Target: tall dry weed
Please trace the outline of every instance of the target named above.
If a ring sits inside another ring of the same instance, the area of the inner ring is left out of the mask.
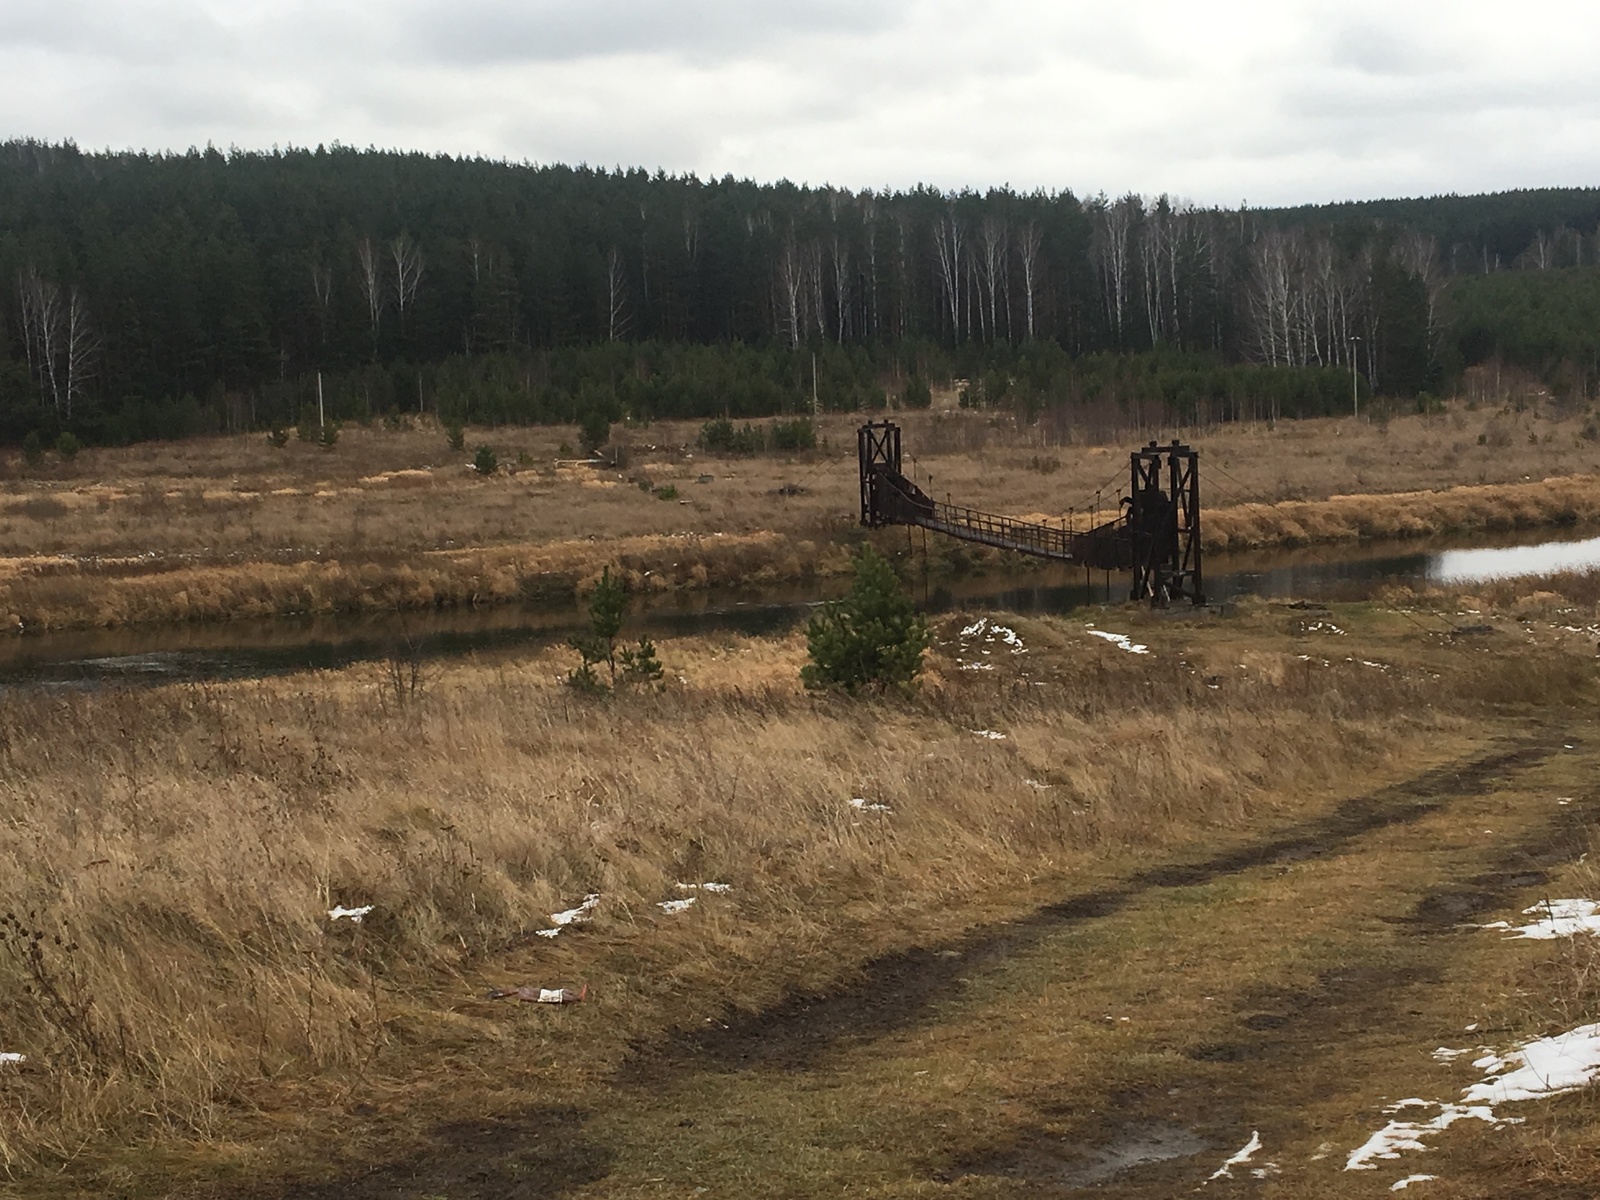
[[[1030,648],[987,671],[964,670],[957,623],[944,623],[921,697],[874,705],[806,696],[798,681],[802,639],[721,637],[661,645],[671,684],[661,692],[590,703],[560,685],[562,654],[440,667],[401,704],[383,666],[241,683],[0,696],[0,909],[16,916],[0,948],[4,1050],[29,1054],[27,1068],[7,1075],[0,1152],[11,1161],[47,1157],[88,1136],[208,1136],[222,1111],[261,1087],[366,1069],[402,1037],[426,1042],[432,994],[466,990],[476,970],[515,949],[527,962],[559,961],[589,930],[552,944],[532,935],[587,893],[603,896],[592,932],[636,965],[615,982],[617,1019],[648,1025],[651,1013],[705,1002],[683,981],[709,971],[718,1003],[764,1004],[798,980],[836,977],[856,955],[891,946],[919,921],[1115,848],[1160,845],[1293,811],[1299,796],[1374,767],[1477,702],[1466,690],[1520,700],[1528,683],[1494,658],[1441,685],[1432,672],[1302,660],[1284,647],[1197,643],[1182,653],[1130,656],[1060,621],[1019,622]],[[654,906],[707,879],[735,885],[715,920],[666,922]],[[362,923],[328,917],[339,906],[375,906]]]

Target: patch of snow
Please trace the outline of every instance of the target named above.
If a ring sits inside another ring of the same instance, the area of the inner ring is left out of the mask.
[[[1262,1149],[1262,1143],[1258,1131],[1253,1131],[1252,1136],[1245,1146],[1227,1160],[1208,1178],[1208,1182],[1221,1178],[1231,1178],[1233,1167],[1246,1164],[1254,1155]]]
[[[731,891],[732,885],[727,883],[718,882],[684,883],[676,883],[677,888],[684,891],[692,891],[699,890],[717,894],[722,894]]]
[[[1391,1114],[1410,1107],[1439,1107],[1439,1114],[1430,1121],[1406,1121],[1392,1120],[1348,1156],[1345,1170],[1376,1170],[1379,1160],[1396,1160],[1403,1152],[1426,1150],[1423,1138],[1442,1131],[1458,1121],[1466,1119],[1480,1120],[1495,1126],[1505,1123],[1488,1105],[1472,1106],[1441,1104],[1410,1098],[1385,1110]]]
[[[687,898],[658,902],[658,907],[662,909],[664,913],[671,914],[681,913],[694,905],[697,898],[692,896]]]
[[[1508,931],[1508,937],[1547,940],[1573,937],[1583,933],[1600,935],[1600,903],[1585,899],[1564,899],[1544,902],[1523,910],[1524,915],[1541,914],[1543,918],[1527,925],[1516,928],[1505,922],[1496,922],[1482,927]]]
[[[960,669],[968,671],[992,671],[995,669],[993,664],[974,661],[974,662],[960,664]]]
[[[1441,1047],[1433,1051],[1432,1056],[1435,1061],[1442,1063],[1452,1062],[1473,1052],[1466,1049],[1453,1049]]]
[[[1053,789],[1055,785],[1044,783],[1040,781],[1032,779],[1023,779],[1024,784],[1032,789],[1040,791]]]
[[[1394,1191],[1401,1191],[1407,1189],[1411,1184],[1436,1180],[1437,1176],[1426,1174],[1415,1174],[1400,1180],[1393,1184],[1389,1190]]]
[[[1521,1122],[1521,1118],[1498,1116],[1496,1105],[1548,1098],[1580,1090],[1600,1079],[1600,1024],[1589,1024],[1553,1037],[1533,1039],[1501,1056],[1490,1053],[1474,1061],[1474,1066],[1489,1073],[1489,1077],[1463,1091],[1461,1104],[1431,1102],[1413,1098],[1398,1102],[1384,1111],[1392,1115],[1409,1108],[1439,1108],[1438,1115],[1427,1121],[1392,1120],[1348,1156],[1345,1170],[1375,1170],[1379,1160],[1398,1158],[1402,1152],[1426,1150],[1425,1138],[1461,1120],[1476,1119],[1497,1127]]]
[[[361,923],[365,916],[374,910],[374,904],[355,908],[346,908],[342,906],[338,906],[328,911],[328,920],[335,921],[343,919],[348,919],[357,924]]]
[[[970,731],[977,736],[989,740],[1006,740],[1007,735],[1001,732],[985,729]]]
[[[1150,653],[1148,646],[1135,643],[1126,635],[1091,628],[1087,630],[1090,635],[1110,642],[1126,652],[1142,655]]]
[[[963,640],[980,637],[987,643],[991,645],[998,643],[1009,646],[1013,654],[1026,653],[1026,648],[1021,638],[1014,629],[991,621],[983,616],[961,630],[959,636]],[[987,654],[991,652],[984,649],[983,653]]]
[[[1600,1024],[1590,1024],[1553,1037],[1535,1039],[1499,1058],[1481,1060],[1476,1064],[1491,1072],[1504,1072],[1467,1089],[1462,1099],[1491,1105],[1550,1097],[1583,1089],[1600,1076]]]
[[[882,803],[874,802],[862,797],[856,797],[849,801],[850,806],[859,811],[869,812],[888,813],[892,811],[891,807]]]
[[[23,1063],[28,1059],[25,1054],[14,1052],[0,1052],[0,1064],[19,1064]]]
[[[548,938],[554,938],[567,926],[586,922],[600,901],[600,894],[587,894],[582,902],[578,907],[549,915],[555,927],[550,929],[536,931],[537,935]]]
[[[1307,625],[1304,631],[1308,633],[1323,632],[1343,636],[1345,631],[1332,622],[1317,621]]]
[[[991,641],[996,639],[1010,646],[1014,654],[1026,653],[1026,649],[1020,636],[1011,628],[997,624],[990,627]]]

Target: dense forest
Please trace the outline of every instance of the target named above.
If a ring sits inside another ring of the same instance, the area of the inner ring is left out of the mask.
[[[1555,190],[1279,210],[1203,209],[1169,200],[1034,192],[865,192],[330,147],[266,152],[86,153],[71,144],[0,143],[0,441],[70,430],[91,440],[120,441],[292,424],[322,389],[331,416],[359,419],[421,409],[455,420],[514,422],[766,415],[820,407],[869,410],[926,396],[925,380],[964,379],[967,403],[1012,406],[1032,419],[1087,421],[1135,408],[1214,419],[1339,411],[1357,375],[1362,390],[1402,398],[1446,390],[1462,365],[1497,356],[1592,395],[1600,369],[1600,190]]]

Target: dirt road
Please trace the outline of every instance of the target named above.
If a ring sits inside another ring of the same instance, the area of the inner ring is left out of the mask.
[[[1573,943],[1510,942],[1479,927],[1553,895],[1580,895],[1600,753],[1600,731],[1575,726],[1522,728],[1454,763],[1340,804],[1315,819],[1214,858],[1154,863],[1114,885],[1067,896],[1027,917],[869,963],[855,986],[689,1031],[638,1052],[579,1105],[540,1105],[495,1121],[441,1121],[426,1152],[333,1181],[275,1185],[259,1194],[288,1198],[787,1196],[978,1197],[1091,1193],[1108,1197],[1165,1197],[1192,1191],[1282,1197],[1377,1196],[1418,1173],[1411,1194],[1435,1197],[1588,1196],[1584,1164],[1556,1148],[1552,1122],[1563,1122],[1566,1147],[1600,1141],[1591,1107],[1580,1095],[1519,1106],[1516,1126],[1465,1121],[1430,1139],[1430,1148],[1366,1170],[1345,1170],[1349,1154],[1390,1119],[1384,1108],[1405,1097],[1451,1100],[1481,1072],[1434,1056],[1435,1048],[1501,1046],[1579,1020],[1572,981]]]

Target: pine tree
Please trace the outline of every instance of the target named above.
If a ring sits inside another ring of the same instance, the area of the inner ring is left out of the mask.
[[[802,669],[802,680],[808,689],[837,689],[852,693],[867,689],[908,691],[920,669],[930,638],[925,624],[887,562],[869,546],[864,546],[857,558],[851,591],[844,599],[824,605],[807,625],[809,664]]]

